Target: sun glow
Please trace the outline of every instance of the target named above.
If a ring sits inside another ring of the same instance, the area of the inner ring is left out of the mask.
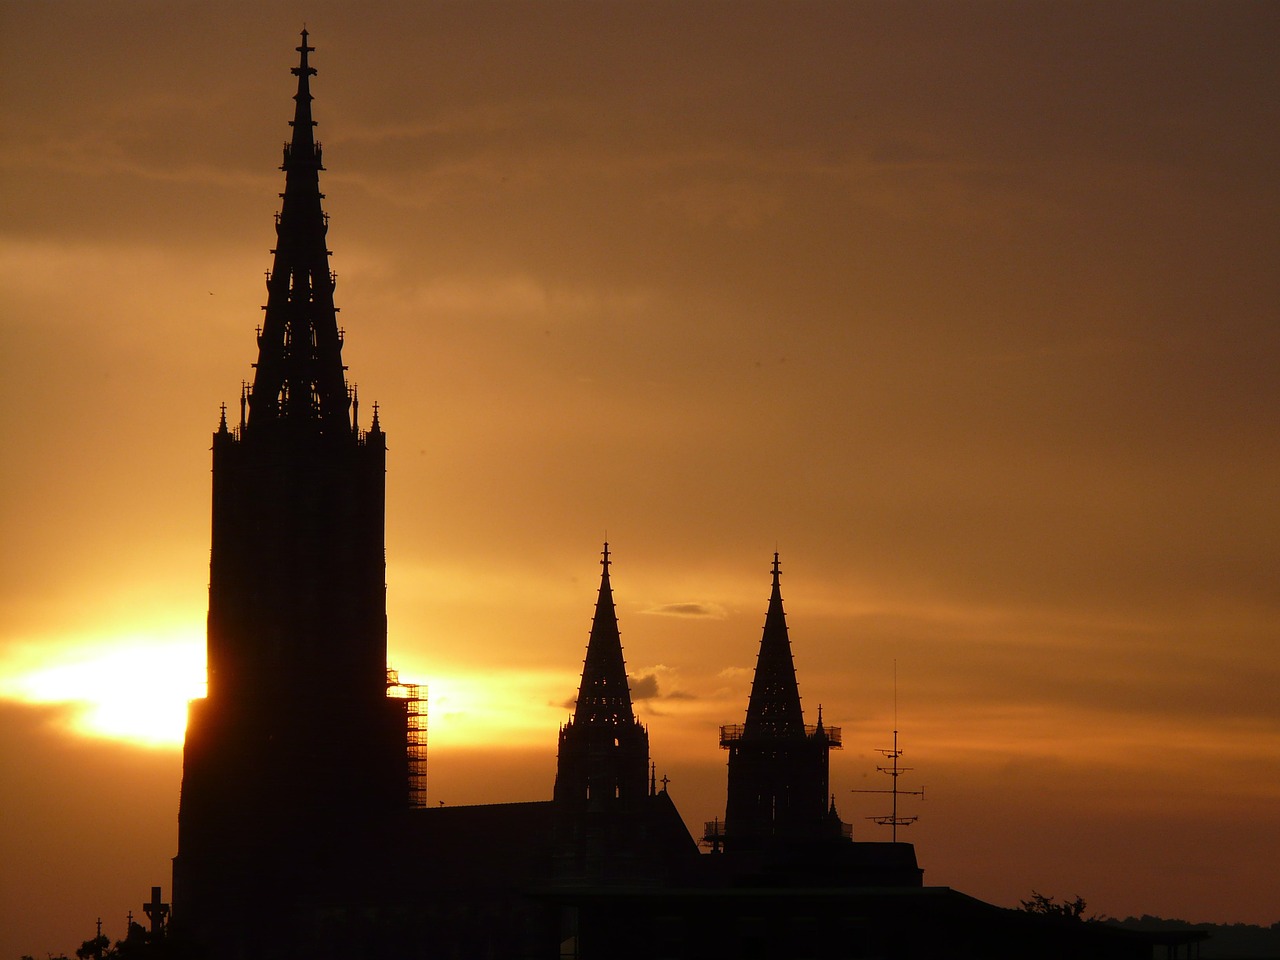
[[[452,747],[501,743],[507,746],[544,745],[553,742],[558,723],[568,718],[567,707],[555,701],[560,694],[573,691],[577,683],[572,676],[556,672],[514,671],[469,672],[455,670],[445,673],[415,672],[410,680],[423,679],[428,690],[429,741],[433,746]]]
[[[79,735],[122,740],[153,747],[181,746],[185,734],[187,701],[205,694],[204,638],[198,633],[176,633],[157,636],[132,636],[58,644],[52,655],[47,644],[25,646],[0,670],[0,696],[39,704],[62,704],[72,707],[70,726]]]
[[[198,631],[173,631],[98,638],[78,637],[29,641],[7,652],[0,664],[0,698],[67,708],[65,724],[75,735],[119,740],[150,747],[180,747],[184,741],[188,701],[206,694],[205,637]],[[507,745],[544,744],[569,714],[562,698],[573,693],[576,677],[551,671],[446,671],[412,669],[399,675],[405,683],[422,682],[427,696],[431,743],[447,747],[491,742],[496,738]]]

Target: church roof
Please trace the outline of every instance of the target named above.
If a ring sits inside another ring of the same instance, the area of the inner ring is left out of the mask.
[[[602,555],[602,575],[574,716],[574,724],[629,723],[635,721],[609,575],[609,547],[606,541]]]
[[[322,208],[318,174],[323,168],[321,147],[314,137],[309,80],[317,72],[309,63],[308,33],[303,29],[299,65],[291,70],[298,79],[291,141],[285,145],[282,168],[287,178],[276,225],[277,239],[272,268],[267,278],[268,294],[264,322],[258,336],[259,354],[253,386],[248,399],[248,428],[251,432],[272,423],[304,424],[311,433],[352,434],[349,397],[341,355],[342,335],[338,328],[333,298],[334,277],[330,270],[326,244],[327,218]]]
[[[546,874],[552,851],[551,842],[554,832],[554,802],[543,801],[431,807],[410,811],[405,821],[407,829],[400,839],[404,846],[402,862],[409,874],[402,878],[404,890],[416,895],[442,889],[461,896],[503,886],[524,890]]]
[[[772,572],[772,590],[752,685],[743,733],[743,737],[804,737],[805,733],[802,709],[780,588],[780,567],[778,555],[775,551]]]

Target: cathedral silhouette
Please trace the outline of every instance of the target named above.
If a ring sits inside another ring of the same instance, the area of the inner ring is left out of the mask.
[[[211,958],[370,958],[1061,957],[1151,957],[1151,938],[997,908],[944,887],[926,887],[910,843],[854,841],[829,789],[829,753],[842,745],[840,729],[804,721],[783,605],[778,554],[744,722],[720,729],[729,764],[725,813],[695,842],[652,763],[647,730],[634,714],[614,604],[609,546],[604,544],[598,595],[573,716],[559,731],[557,769],[550,800],[441,808],[426,806],[418,695],[387,668],[385,521],[386,440],[375,404],[367,428],[360,425],[358,398],[346,379],[320,186],[322,147],[314,137],[308,34],[301,32],[292,135],[282,154],[285,179],[253,382],[241,391],[238,420],[223,412],[213,439],[212,528],[207,635],[208,696],[191,702],[184,754],[169,941],[176,955]]]

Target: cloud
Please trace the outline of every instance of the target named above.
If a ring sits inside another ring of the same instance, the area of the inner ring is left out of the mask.
[[[652,701],[661,700],[665,701],[682,700],[688,701],[700,699],[697,694],[677,689],[663,694],[660,689],[659,674],[664,675],[669,681],[674,675],[674,670],[660,663],[649,670],[638,675],[629,675],[628,679],[633,701],[647,700]]]
[[[727,618],[727,610],[718,604],[693,601],[659,604],[639,612],[643,614],[689,618],[701,618],[722,620]]]
[[[656,699],[660,696],[658,678],[655,672],[638,677],[628,677],[632,697],[633,701],[640,700]]]
[[[697,695],[679,690],[666,694],[661,693],[657,671],[638,675],[628,675],[628,683],[632,701],[673,700],[698,700]],[[576,709],[577,699],[575,695],[558,704],[552,703],[548,705],[555,706],[572,711]]]

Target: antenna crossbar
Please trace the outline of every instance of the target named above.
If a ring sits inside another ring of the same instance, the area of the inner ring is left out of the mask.
[[[900,766],[897,761],[903,754],[898,745],[898,730],[893,730],[893,747],[889,749],[878,749],[877,751],[893,762],[888,766],[877,766],[877,772],[884,773],[892,778],[892,789],[859,789],[850,792],[888,794],[892,795],[892,812],[888,815],[866,817],[881,826],[890,826],[892,830],[892,842],[897,842],[896,834],[898,826],[907,826],[916,821],[919,816],[898,816],[898,799],[899,795],[910,796],[917,796],[923,800],[925,793],[924,788],[917,790],[904,790],[899,788],[898,778],[914,768]]]

